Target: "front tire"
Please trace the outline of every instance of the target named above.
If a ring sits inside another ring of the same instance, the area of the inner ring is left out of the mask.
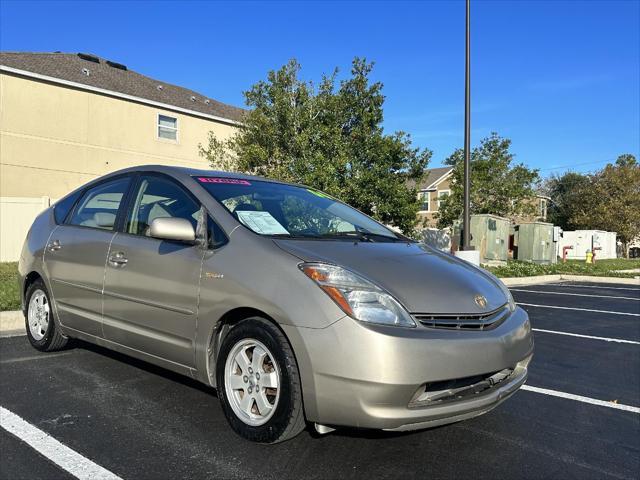
[[[32,346],[39,351],[50,352],[62,349],[67,346],[68,339],[60,333],[54,320],[53,308],[50,299],[49,293],[43,281],[39,278],[29,286],[25,296],[27,308],[25,319],[25,323],[27,336]]]
[[[245,439],[256,442],[273,444],[288,440],[299,434],[306,427],[302,402],[302,393],[299,374],[293,351],[284,335],[273,323],[259,317],[254,317],[242,321],[232,328],[223,340],[216,364],[216,374],[218,394],[223,411],[233,430]]]

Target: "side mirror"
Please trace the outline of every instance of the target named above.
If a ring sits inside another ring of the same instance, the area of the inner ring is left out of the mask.
[[[191,243],[195,242],[195,231],[191,223],[187,220],[183,218],[162,217],[153,219],[149,228],[149,235],[154,238],[166,240],[189,242]]]

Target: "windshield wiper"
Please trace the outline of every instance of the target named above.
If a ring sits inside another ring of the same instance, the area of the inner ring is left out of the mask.
[[[392,237],[387,235],[375,233],[367,231],[345,231],[341,232],[313,233],[274,234],[270,236],[286,239],[319,239],[323,240],[340,239],[352,239],[356,241],[367,242],[385,241],[396,242],[405,242],[406,240],[399,237]]]
[[[384,240],[394,242],[405,241],[400,238],[372,232],[365,230],[358,230],[354,231],[349,231],[330,233],[321,235],[326,238],[353,238],[361,241],[370,242],[374,242],[378,240]]]

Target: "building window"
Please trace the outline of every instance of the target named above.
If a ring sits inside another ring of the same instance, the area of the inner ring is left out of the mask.
[[[543,219],[546,219],[547,201],[546,199],[539,199],[539,217]]]
[[[419,211],[426,212],[430,211],[430,192],[419,192],[418,194],[418,198],[420,202]]]
[[[158,138],[163,139],[177,141],[177,118],[176,118],[160,114],[158,116]]]
[[[450,190],[441,190],[439,191],[438,192],[438,197],[437,195],[438,201],[437,200],[438,209],[439,209],[441,204],[441,200],[446,197],[450,195]]]

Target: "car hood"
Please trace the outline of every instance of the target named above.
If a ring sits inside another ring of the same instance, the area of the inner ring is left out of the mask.
[[[449,314],[478,314],[490,312],[502,306],[508,301],[497,280],[481,270],[464,261],[421,244],[413,243],[384,243],[339,241],[288,240],[273,240],[283,250],[307,262],[324,262],[342,266],[363,276],[390,293],[412,313]],[[486,307],[480,307],[475,301],[477,294],[486,298]]]

